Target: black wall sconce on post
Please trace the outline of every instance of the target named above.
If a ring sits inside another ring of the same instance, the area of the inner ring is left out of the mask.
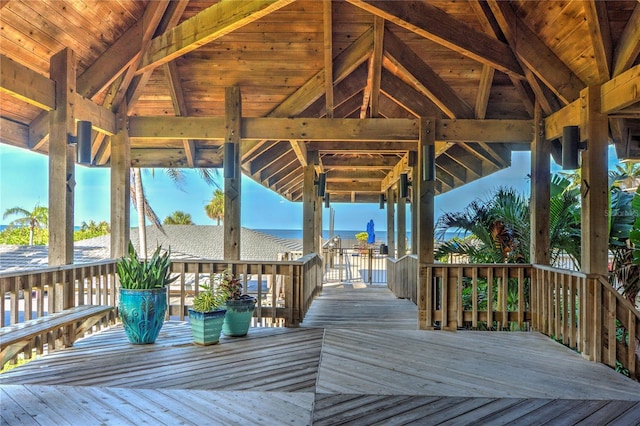
[[[406,173],[402,173],[401,175],[400,173],[399,185],[399,189],[400,197],[404,198],[408,197],[409,193],[408,190],[411,183],[408,179],[408,174]]]
[[[324,204],[325,208],[329,208],[330,206],[330,195],[327,191],[324,196]]]
[[[235,178],[235,144],[230,142],[224,142],[223,173],[224,178]]]
[[[423,160],[422,164],[423,168],[423,181],[434,181],[436,172],[435,169],[435,146],[431,144],[429,145],[423,145]]]
[[[579,151],[586,149],[586,142],[580,142],[580,137],[579,126],[563,126],[562,145],[562,170],[574,170],[579,168]]]
[[[77,163],[85,165],[92,165],[92,155],[91,151],[92,147],[92,124],[88,121],[77,121],[77,136],[68,135],[68,144],[72,145],[76,145]]]
[[[325,196],[326,184],[326,173],[319,173],[318,178],[319,179],[314,182],[317,186],[317,196],[319,197],[323,197]]]
[[[379,209],[384,209],[384,205],[386,200],[385,195],[386,194],[383,193],[379,194]]]

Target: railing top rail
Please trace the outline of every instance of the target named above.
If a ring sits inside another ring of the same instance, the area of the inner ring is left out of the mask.
[[[397,259],[391,256],[388,256],[387,259],[392,262],[395,263],[397,263],[403,261],[407,259],[412,259],[417,260],[418,258],[416,254],[407,254]]]
[[[612,293],[617,300],[617,303],[621,305],[630,311],[640,320],[640,312],[634,307],[630,301],[620,294],[620,292],[615,289],[606,279],[599,275],[598,279],[605,290],[606,289],[609,293]]]
[[[557,273],[560,273],[581,278],[594,278],[598,276],[596,276],[579,271],[570,270],[551,266],[548,265],[536,264],[531,265],[536,269],[546,271]]]
[[[26,276],[36,274],[50,273],[55,272],[71,270],[89,267],[100,266],[114,264],[116,261],[116,259],[108,259],[105,260],[87,263],[77,263],[66,265],[57,266],[42,268],[36,268],[28,270],[13,271],[5,272],[0,273],[0,279],[5,278]]]
[[[532,267],[532,264],[520,263],[481,263],[483,264],[475,263],[432,263],[425,266],[432,267],[444,267],[459,268],[457,267],[466,268],[471,268],[475,267],[480,268],[525,268]]]
[[[251,265],[271,265],[275,264],[280,265],[301,265],[308,263],[316,257],[320,257],[316,253],[312,253],[295,260],[238,260],[208,259],[204,258],[192,259],[172,259],[171,262],[176,264],[183,263],[192,263],[215,264]]]

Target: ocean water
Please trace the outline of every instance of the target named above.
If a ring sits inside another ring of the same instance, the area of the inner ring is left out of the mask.
[[[279,238],[296,239],[303,239],[303,230],[283,229],[255,229],[256,231],[275,236]],[[346,230],[334,230],[334,235],[340,236],[343,240],[351,239],[355,239],[355,235],[361,232],[365,232],[366,231]],[[387,231],[375,231],[375,241],[381,243],[386,243],[387,239]],[[457,231],[446,231],[444,240],[448,240],[457,235]],[[323,239],[329,239],[329,230],[323,230]],[[407,231],[407,239],[411,240],[411,233]]]

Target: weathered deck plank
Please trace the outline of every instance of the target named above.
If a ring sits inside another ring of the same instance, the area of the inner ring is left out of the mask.
[[[130,345],[119,326],[77,342],[74,347],[56,352],[0,375],[1,423],[14,425],[43,424],[195,424],[207,419],[206,424],[278,425],[399,424],[535,424],[547,419],[552,424],[637,424],[640,417],[640,384],[622,376],[603,365],[590,362],[565,347],[537,333],[416,331],[415,304],[395,298],[383,288],[332,288],[312,304],[311,314],[298,329],[253,328],[246,338],[222,338],[221,344],[205,347],[193,345],[188,323],[167,322],[155,345]],[[413,305],[413,314],[405,314],[406,303]]]

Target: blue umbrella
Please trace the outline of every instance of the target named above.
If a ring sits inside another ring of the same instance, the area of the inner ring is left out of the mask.
[[[367,232],[368,236],[367,240],[367,244],[371,244],[375,243],[375,239],[374,224],[373,220],[370,220],[367,225]]]

